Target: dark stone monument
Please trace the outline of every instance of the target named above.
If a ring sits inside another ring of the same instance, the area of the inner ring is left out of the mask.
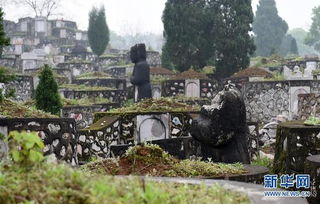
[[[210,158],[215,162],[235,163],[234,162],[250,163],[247,142],[248,129],[246,121],[246,113],[244,101],[239,90],[234,85],[229,83],[214,98],[211,105],[204,105],[201,110],[199,117],[194,119],[191,126],[191,135],[201,143],[201,152],[203,158]]]
[[[146,51],[145,44],[136,44],[135,46],[131,47],[130,53],[130,57],[132,62],[135,63],[132,76],[130,80],[132,84],[136,86],[138,92],[137,101],[140,101],[141,99],[148,98],[152,98],[151,86],[150,81],[150,68],[146,60]]]

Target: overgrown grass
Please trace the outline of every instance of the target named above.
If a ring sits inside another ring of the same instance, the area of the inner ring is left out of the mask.
[[[20,103],[15,102],[10,100],[5,99],[3,102],[0,102],[0,115],[5,117],[8,118],[57,118],[57,116],[49,113],[44,112],[35,108],[35,106],[27,106]]]
[[[88,73],[84,73],[76,77],[78,79],[89,79],[104,78],[111,78],[111,76],[110,75],[103,72],[86,72]]]
[[[226,190],[217,184],[211,187],[207,187],[203,185],[194,185],[165,183],[149,182],[136,178],[124,178],[96,175],[91,175],[87,172],[73,169],[65,165],[42,164],[41,166],[36,166],[28,171],[22,171],[16,166],[11,166],[3,164],[0,167],[0,203],[25,203],[29,202],[36,203],[97,203],[174,203],[242,203],[249,203],[248,196]]]
[[[82,105],[84,106],[98,104],[110,103],[110,100],[106,98],[102,98],[100,97],[96,98],[92,98],[84,97],[86,98],[76,99],[72,99],[62,98],[63,107],[64,106],[69,106]]]
[[[75,84],[63,84],[62,86],[61,84],[59,88],[67,89],[77,91],[100,91],[111,90],[115,90],[115,89],[108,87],[89,86],[83,84],[79,85]]]
[[[232,164],[218,163],[214,163],[209,161],[191,160],[188,159],[184,160],[179,160],[161,149],[158,145],[150,144],[143,144],[130,147],[121,158],[116,158],[103,160],[89,163],[83,167],[95,173],[111,175],[142,175],[159,176],[182,177],[220,177],[228,175],[237,175],[247,173],[247,171],[243,165],[239,163]]]
[[[201,107],[187,105],[183,103],[177,102],[178,101],[172,98],[160,98],[158,99],[146,99],[134,104],[124,107],[115,109],[111,109],[108,113],[128,113],[147,112],[186,112],[199,111]]]
[[[265,157],[258,157],[252,161],[252,165],[260,166],[265,167],[269,169],[269,171],[270,173],[273,167],[273,160],[269,158]]]

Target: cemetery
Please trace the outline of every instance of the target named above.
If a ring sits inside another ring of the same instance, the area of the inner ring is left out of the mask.
[[[93,7],[88,16],[89,24],[87,30],[83,30],[76,21],[36,13],[35,17],[22,17],[15,21],[5,19],[2,6],[0,6],[0,203],[229,203],[320,203],[320,56],[317,45],[312,45],[313,41],[306,37],[307,46],[315,52],[298,53],[297,42],[291,34],[283,34],[281,42],[273,43],[279,47],[261,46],[251,3],[242,3],[244,16],[250,16],[249,20],[244,20],[234,5],[228,9],[234,9],[235,17],[230,17],[218,2],[208,2],[208,7],[187,4],[180,7],[190,9],[190,17],[180,18],[189,28],[176,22],[174,9],[178,8],[174,1],[167,0],[162,14],[163,30],[162,50],[155,51],[146,38],[133,41],[124,49],[118,48],[114,42],[117,34],[108,28],[104,7]],[[248,23],[239,30],[232,18]],[[280,196],[267,196],[268,192],[281,192]],[[259,0],[258,13],[265,0]],[[231,21],[231,27],[225,24],[223,18]],[[217,14],[209,15],[211,9],[216,9]],[[209,9],[206,13],[195,9]],[[184,28],[190,31],[185,35]]]

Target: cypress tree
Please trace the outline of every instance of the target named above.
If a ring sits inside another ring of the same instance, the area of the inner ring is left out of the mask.
[[[273,0],[260,0],[257,9],[253,24],[253,31],[255,35],[256,55],[261,56],[270,56],[272,52],[278,53],[279,51],[282,40],[287,32],[288,28],[287,24],[278,14],[275,1]]]
[[[43,111],[52,113],[53,114],[59,114],[60,110],[62,107],[60,96],[58,92],[58,85],[54,78],[51,68],[47,65],[46,64],[40,74],[39,78],[40,78],[38,86],[37,86],[35,98],[36,100],[36,105],[37,109],[43,110]]]
[[[198,69],[203,67],[206,65],[207,61],[213,54],[213,48],[211,39],[213,39],[214,33],[211,33],[213,24],[211,22],[212,19],[208,18],[206,7],[208,1],[204,0],[168,0],[166,3],[162,18],[164,26],[164,33],[165,43],[163,51],[163,57],[162,59],[164,64],[168,65],[172,64],[177,70],[182,71],[188,70],[191,67]]]
[[[313,46],[313,47],[315,50],[320,52],[320,6],[316,7],[313,10],[312,24],[305,40],[305,44],[310,45],[308,46]]]
[[[93,7],[89,14],[89,20],[88,37],[89,43],[92,50],[97,56],[99,56],[103,54],[109,42],[109,30],[106,21],[105,9],[103,6],[99,9]]]
[[[216,50],[217,54],[216,58],[216,67],[217,69],[216,74],[218,78],[224,78],[230,76],[241,69],[247,68],[250,62],[250,55],[254,54],[255,47],[254,43],[253,38],[249,33],[252,29],[251,25],[253,20],[253,16],[251,4],[251,0],[241,0],[237,1],[231,0],[220,0],[218,4],[212,5],[218,8],[218,14],[216,18],[217,22],[217,29]]]
[[[4,29],[3,21],[4,21],[3,17],[4,13],[1,7],[0,8],[0,57],[2,56],[3,48],[4,47],[10,45],[10,39],[7,37],[6,36]]]

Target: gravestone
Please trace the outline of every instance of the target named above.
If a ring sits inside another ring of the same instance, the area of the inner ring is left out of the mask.
[[[152,98],[156,99],[161,97],[161,85],[157,84],[158,85],[152,85]]]
[[[247,144],[249,131],[246,121],[246,110],[244,101],[239,90],[234,85],[229,83],[224,88],[224,89],[217,94],[212,101],[211,105],[203,105],[199,117],[193,119],[190,131],[192,137],[199,141],[201,144],[201,151],[203,159],[210,158],[215,162],[235,163],[234,162],[250,163],[248,148]]]
[[[186,92],[186,97],[200,97],[200,81],[197,79],[186,79],[185,85],[186,89],[185,94]]]
[[[168,139],[169,137],[169,117],[170,117],[168,113],[164,114],[158,115],[138,115],[136,118],[136,137],[138,142],[153,141],[153,140]]]
[[[289,118],[292,119],[298,115],[298,96],[299,94],[303,94],[310,93],[310,87],[306,86],[303,86],[299,87],[290,87],[289,91],[290,103],[290,109]]]

